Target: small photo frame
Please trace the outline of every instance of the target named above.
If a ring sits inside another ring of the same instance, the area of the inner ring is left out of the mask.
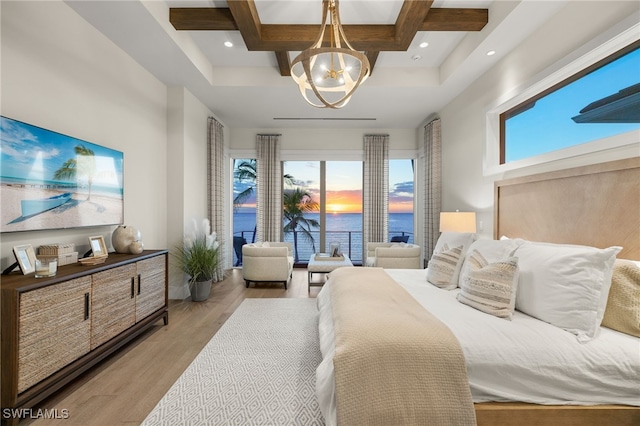
[[[21,270],[24,275],[29,274],[35,272],[35,262],[36,258],[34,250],[31,244],[26,245],[14,246],[13,251],[19,266]]]
[[[340,243],[338,242],[334,242],[330,244],[330,257],[339,257],[341,256],[340,247]]]
[[[90,247],[93,253],[93,257],[98,257],[107,256],[108,254],[105,242],[102,236],[93,236],[89,237]]]

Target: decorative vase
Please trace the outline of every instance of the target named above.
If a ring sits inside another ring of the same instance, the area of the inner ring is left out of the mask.
[[[112,244],[114,248],[117,253],[130,253],[130,245],[135,241],[139,241],[141,237],[140,231],[136,228],[132,226],[120,225],[113,231],[112,236]]]
[[[142,241],[136,240],[131,243],[129,247],[129,252],[132,254],[139,254],[143,252],[144,248]]]
[[[212,280],[208,280],[206,281],[198,281],[190,283],[190,287],[191,297],[192,301],[203,301],[207,300],[210,294],[212,285]]]

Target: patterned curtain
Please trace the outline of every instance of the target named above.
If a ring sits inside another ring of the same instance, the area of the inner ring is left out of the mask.
[[[257,195],[257,241],[267,241],[278,242],[282,241],[283,214],[282,195],[282,169],[280,157],[280,135],[257,135],[256,147],[257,151],[257,177],[256,181]]]
[[[388,155],[389,135],[364,135],[364,162],[363,195],[363,261],[366,265],[367,242],[388,242],[388,222],[389,174]]]
[[[424,141],[424,189],[425,193],[423,193],[425,222],[424,225],[424,262],[425,268],[432,254],[439,236],[439,216],[441,209],[442,176],[441,163],[441,120],[438,118],[430,122],[425,126]]]
[[[225,203],[224,184],[224,143],[223,128],[222,124],[210,116],[208,119],[207,148],[208,192],[208,217],[212,231],[217,233],[218,241],[222,244],[222,238],[224,234],[224,207]],[[213,279],[214,283],[223,280],[224,276],[224,256],[220,256],[219,265],[218,269]]]

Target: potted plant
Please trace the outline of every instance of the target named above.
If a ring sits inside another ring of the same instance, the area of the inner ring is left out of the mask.
[[[219,269],[220,253],[220,246],[216,238],[216,232],[211,233],[208,219],[204,219],[200,229],[194,219],[194,231],[186,235],[182,246],[176,247],[177,257],[178,262],[182,271],[189,275],[189,285],[192,301],[205,301],[209,296],[213,279],[216,278]]]

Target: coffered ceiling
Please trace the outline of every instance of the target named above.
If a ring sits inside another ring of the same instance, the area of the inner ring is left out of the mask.
[[[127,0],[123,1],[68,1],[69,6],[168,86],[184,86],[228,126],[235,128],[329,127],[378,128],[415,128],[430,114],[438,111],[559,10],[567,1],[434,0],[340,0],[339,9],[347,38],[356,49],[365,51],[373,65],[372,76],[357,90],[349,104],[341,110],[318,109],[306,104],[289,74],[289,62],[316,39],[321,18],[321,0],[186,0],[148,1]],[[231,42],[233,47],[225,47],[224,42]],[[486,54],[492,50],[496,52],[492,57]]]

